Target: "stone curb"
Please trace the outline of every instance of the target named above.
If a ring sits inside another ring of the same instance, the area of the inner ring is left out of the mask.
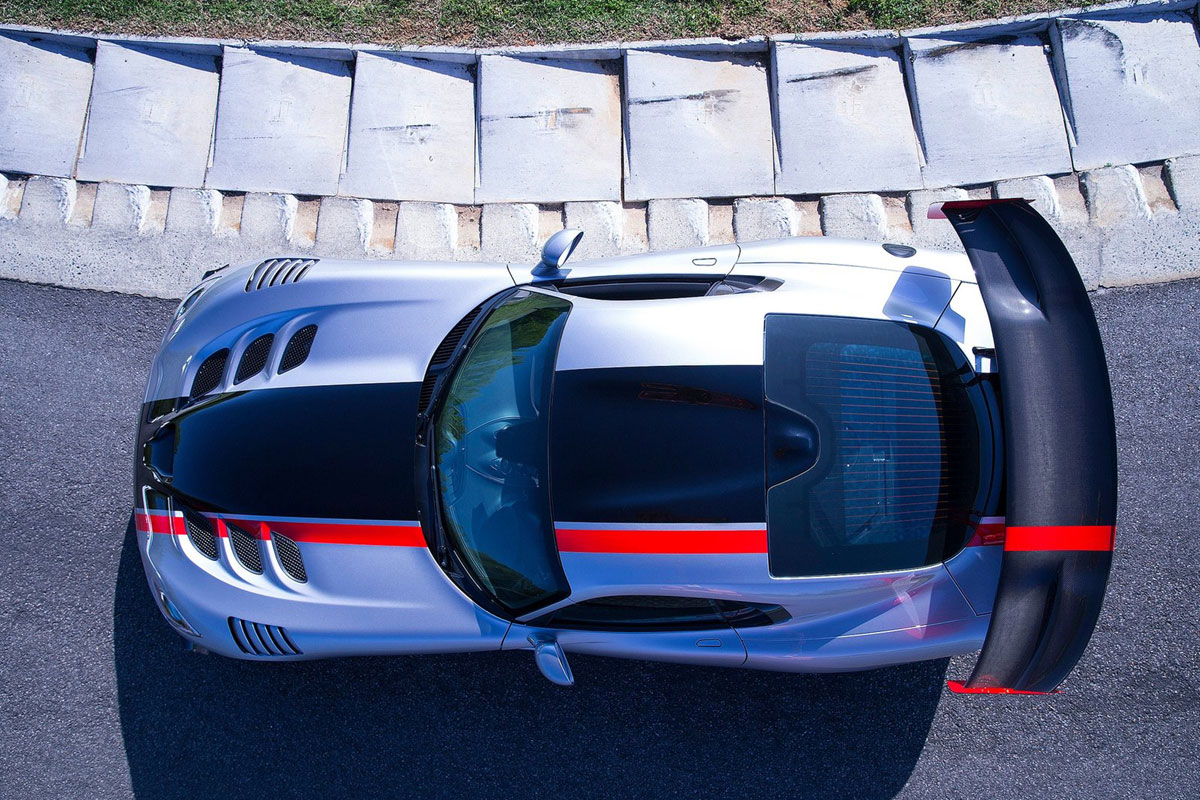
[[[1021,196],[1033,200],[1067,244],[1088,287],[1119,286],[1200,276],[1200,155],[1154,165],[1106,167],[1056,179],[1046,176],[996,182],[990,186],[880,194],[740,198],[730,203],[694,198],[652,200],[646,203],[580,202],[552,205],[523,203],[464,206],[416,201],[396,203],[333,197],[311,199],[282,194],[176,189],[168,193],[145,186],[106,183],[92,184],[42,176],[0,179],[0,237],[6,252],[0,259],[0,277],[154,296],[179,297],[212,267],[270,256],[297,255],[372,259],[535,262],[543,239],[566,225],[586,230],[580,256],[588,258],[799,235],[824,235],[897,242],[938,249],[961,249],[947,222],[926,219],[929,204],[950,199]]]

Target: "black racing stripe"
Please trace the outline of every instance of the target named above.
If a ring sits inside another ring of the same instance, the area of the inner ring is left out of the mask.
[[[561,521],[621,522],[748,522],[765,520],[764,427],[761,366],[661,366],[563,371],[556,374],[551,407],[551,493],[554,518]]]
[[[413,473],[415,429],[419,383],[395,383],[270,389],[225,394],[167,419],[168,427],[154,439],[175,442],[168,469],[171,489],[200,508],[235,513],[304,517],[405,520],[416,519]],[[147,439],[156,426],[143,426],[143,438]]]

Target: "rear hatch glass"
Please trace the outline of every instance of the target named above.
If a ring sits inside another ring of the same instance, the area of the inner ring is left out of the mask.
[[[986,425],[986,410],[969,364],[955,345],[934,330],[894,321],[791,315],[766,316],[764,389],[766,400],[768,541],[770,572],[779,578],[909,569],[942,561],[963,547],[975,507],[982,504],[981,425]]]

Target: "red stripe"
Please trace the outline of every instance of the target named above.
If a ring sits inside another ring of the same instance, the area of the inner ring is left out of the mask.
[[[1039,526],[1007,527],[1005,546],[1005,551],[1112,551],[1114,545],[1115,527],[1102,525],[1081,525],[1077,526]]]
[[[656,530],[603,529],[598,530],[556,529],[557,541],[560,552],[667,554],[694,554],[767,553],[767,537],[765,529],[748,529],[718,530],[712,529]]]
[[[424,535],[419,525],[394,525],[370,523],[349,523],[318,521],[278,521],[266,522],[250,518],[230,517],[229,521],[261,539],[267,539],[273,530],[298,542],[409,547],[425,547]],[[142,511],[135,511],[135,523],[139,532],[186,535],[186,524],[182,517],[168,518],[165,512],[146,513]],[[213,518],[215,535],[225,538],[228,534],[225,518]]]
[[[268,522],[263,526],[299,542],[328,543],[332,544],[422,547],[426,544],[422,530],[419,526],[347,523],[303,522]]]
[[[1055,692],[1045,692],[1022,690],[1018,690],[1001,687],[967,687],[963,682],[950,680],[947,685],[951,692],[961,694],[1008,694],[1031,695],[1043,695],[1057,693]]]

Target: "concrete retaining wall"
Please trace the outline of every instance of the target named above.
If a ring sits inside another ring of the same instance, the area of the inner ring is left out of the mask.
[[[1116,285],[1200,274],[1200,58],[1194,1],[1128,3],[969,25],[911,31],[484,50],[89,36],[0,25],[0,245],[32,258],[0,259],[0,276],[176,297],[204,270],[228,261],[286,252],[393,258],[531,259],[543,237],[567,223],[587,229],[582,256],[801,234],[843,235],[955,248],[948,226],[923,218],[928,203],[957,197],[1024,196],[1034,199],[1072,247],[1088,285]]]

